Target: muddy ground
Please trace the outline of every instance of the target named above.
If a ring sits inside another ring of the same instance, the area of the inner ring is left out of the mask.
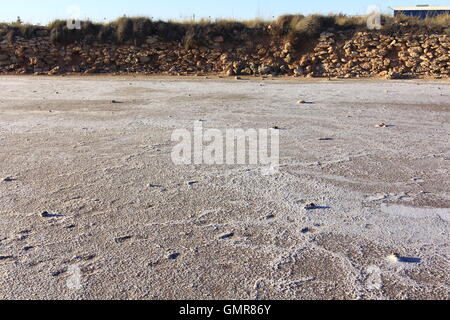
[[[0,77],[0,299],[449,299],[450,163],[450,83],[445,81],[330,81],[190,79],[129,77]],[[174,165],[171,159],[173,130],[183,128],[191,130],[199,119],[205,128],[280,128],[280,173],[264,175],[262,166],[246,165]],[[305,209],[311,202],[317,207]]]

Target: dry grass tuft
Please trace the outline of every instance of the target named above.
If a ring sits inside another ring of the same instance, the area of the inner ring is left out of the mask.
[[[267,21],[258,19],[243,21],[227,20],[223,19],[213,21],[205,19],[196,22],[192,21],[153,21],[145,17],[123,17],[108,23],[97,23],[89,21],[82,21],[82,30],[67,30],[66,20],[56,20],[45,26],[35,26],[19,22],[8,24],[0,24],[0,38],[12,41],[18,37],[30,39],[37,36],[39,30],[46,30],[54,43],[66,43],[76,41],[82,41],[89,42],[96,41],[114,43],[129,43],[140,44],[144,42],[147,37],[156,36],[163,41],[171,41],[183,43],[187,49],[202,44],[212,37],[222,36],[228,42],[241,42],[243,36],[257,37],[265,34],[290,39],[298,43],[314,39],[324,31],[335,31],[365,29],[367,16],[327,15],[313,15],[305,16],[297,13],[296,15],[283,15],[273,21]],[[442,15],[437,17],[421,20],[416,18],[383,16],[382,20],[384,27],[381,32],[396,33],[406,31],[426,31],[449,32],[450,15]]]

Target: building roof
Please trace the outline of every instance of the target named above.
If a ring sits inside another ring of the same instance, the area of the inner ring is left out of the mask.
[[[390,7],[395,11],[437,11],[435,10],[443,11],[441,10],[446,11],[450,10],[450,6],[412,6],[410,7]]]

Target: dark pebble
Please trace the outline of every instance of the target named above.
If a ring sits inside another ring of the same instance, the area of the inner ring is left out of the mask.
[[[226,234],[219,237],[221,238],[218,239],[223,240],[224,240],[232,238],[234,235],[234,233],[228,233],[230,234]]]
[[[171,253],[168,257],[169,260],[175,260],[181,255],[178,253],[173,253],[172,255]]]

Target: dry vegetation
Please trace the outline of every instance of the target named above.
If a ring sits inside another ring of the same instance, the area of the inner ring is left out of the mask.
[[[51,40],[56,43],[66,43],[76,41],[121,43],[128,42],[141,43],[151,36],[157,36],[159,40],[184,42],[187,47],[198,44],[208,37],[222,36],[228,41],[239,40],[239,34],[250,34],[254,35],[263,34],[284,37],[299,41],[306,40],[317,37],[322,31],[358,30],[366,27],[366,16],[330,15],[311,15],[307,16],[299,15],[284,15],[273,21],[254,20],[246,21],[221,20],[211,21],[204,20],[196,22],[153,21],[145,17],[123,17],[108,23],[99,23],[88,21],[82,21],[82,30],[67,30],[66,20],[56,20],[45,26],[40,26],[25,24],[19,21],[11,24],[0,24],[0,39],[11,41],[18,37],[29,39],[44,33],[50,34]],[[399,17],[383,16],[384,29],[380,32],[396,33],[401,32],[413,32],[419,30],[427,32],[449,32],[450,18],[447,14],[439,17],[422,20],[409,17]]]

